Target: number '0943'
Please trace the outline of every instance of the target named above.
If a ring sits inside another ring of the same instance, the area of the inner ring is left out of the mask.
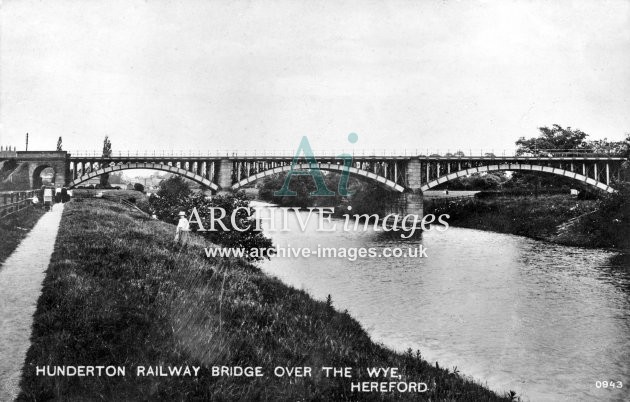
[[[611,381],[596,381],[595,384],[596,388],[622,388],[624,384],[620,381],[615,381],[609,380]]]

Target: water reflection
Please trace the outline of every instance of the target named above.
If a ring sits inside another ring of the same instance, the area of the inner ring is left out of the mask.
[[[300,232],[294,218],[290,217],[291,232],[269,232],[276,245],[290,245],[294,247],[412,247],[422,243],[428,250],[428,258],[361,258],[353,262],[346,259],[278,258],[262,264],[263,269],[293,286],[307,290],[316,298],[323,299],[330,294],[336,307],[347,310],[362,323],[374,339],[396,349],[420,349],[426,358],[473,376],[500,391],[512,389],[532,400],[622,400],[627,391],[596,389],[596,380],[628,380],[630,372],[630,279],[629,258],[607,251],[562,247],[515,236],[474,230],[451,228],[446,233],[425,232],[421,238],[405,241],[368,232],[317,232],[313,221],[306,232]]]

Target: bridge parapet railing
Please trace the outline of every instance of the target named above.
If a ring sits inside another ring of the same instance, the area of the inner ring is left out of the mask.
[[[325,150],[313,149],[315,157],[338,157],[342,155],[388,157],[430,157],[453,158],[472,158],[535,157],[543,158],[562,157],[615,157],[620,156],[615,150],[599,149],[540,149],[527,152],[516,150],[475,149],[435,150],[418,148],[390,149],[353,149],[329,149]],[[294,157],[297,149],[265,149],[259,150],[229,149],[202,150],[151,150],[117,151],[112,152],[110,158],[121,158],[128,157],[147,158],[162,157],[175,158],[180,157],[184,158],[263,157]],[[77,150],[69,152],[72,158],[103,158],[102,152],[91,150]]]
[[[123,151],[113,151],[110,157],[114,158],[125,157],[140,157],[144,158],[159,157],[210,157],[214,158],[231,157],[293,157],[296,153],[296,149],[266,149],[260,150],[254,149],[250,150],[238,149],[230,150],[223,149],[219,150],[165,150]],[[401,150],[382,149],[364,150],[343,149],[335,150],[325,150],[313,149],[315,156],[334,157],[344,155],[371,156],[411,156],[418,155],[418,150],[405,149]],[[98,158],[103,157],[102,152],[86,150],[76,150],[68,152],[74,158],[84,157],[89,158]]]

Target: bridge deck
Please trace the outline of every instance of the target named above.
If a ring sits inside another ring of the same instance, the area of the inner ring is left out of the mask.
[[[627,158],[616,156],[565,156],[561,157],[553,156],[549,157],[541,156],[427,156],[420,155],[416,156],[394,155],[353,155],[353,160],[411,160],[415,159],[423,161],[539,161],[623,161]],[[149,155],[145,156],[125,155],[111,157],[93,156],[74,156],[70,155],[70,161],[79,161],[88,160],[92,161],[113,162],[122,160],[137,161],[154,161],[158,160],[167,161],[187,161],[210,160],[222,160],[227,159],[239,161],[258,161],[262,160],[271,161],[281,161],[292,160],[293,156],[238,155],[233,156],[229,155],[221,156],[212,155],[200,156],[179,156]],[[336,156],[326,155],[315,155],[315,159],[320,160],[327,160],[340,158]],[[305,159],[303,156],[299,159]]]

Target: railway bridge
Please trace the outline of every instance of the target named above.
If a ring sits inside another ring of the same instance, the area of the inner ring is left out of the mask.
[[[535,155],[514,155],[510,156],[450,154],[417,155],[374,153],[340,157],[338,153],[315,155],[314,159],[296,158],[289,154],[276,153],[252,155],[234,152],[221,152],[201,154],[151,153],[119,153],[106,158],[95,153],[68,153],[64,151],[42,151],[16,152],[15,159],[19,163],[32,188],[37,187],[38,172],[47,167],[53,167],[55,174],[55,182],[73,188],[92,178],[108,173],[131,169],[149,169],[165,171],[183,176],[219,193],[236,191],[240,188],[270,175],[293,170],[308,170],[317,168],[323,171],[344,172],[364,180],[372,181],[398,194],[396,205],[392,205],[392,213],[422,213],[422,193],[430,189],[454,179],[476,173],[498,171],[523,171],[535,173],[559,175],[606,192],[615,192],[613,181],[621,179],[625,158],[619,155],[599,154],[582,150],[566,150],[559,152],[539,152]]]

